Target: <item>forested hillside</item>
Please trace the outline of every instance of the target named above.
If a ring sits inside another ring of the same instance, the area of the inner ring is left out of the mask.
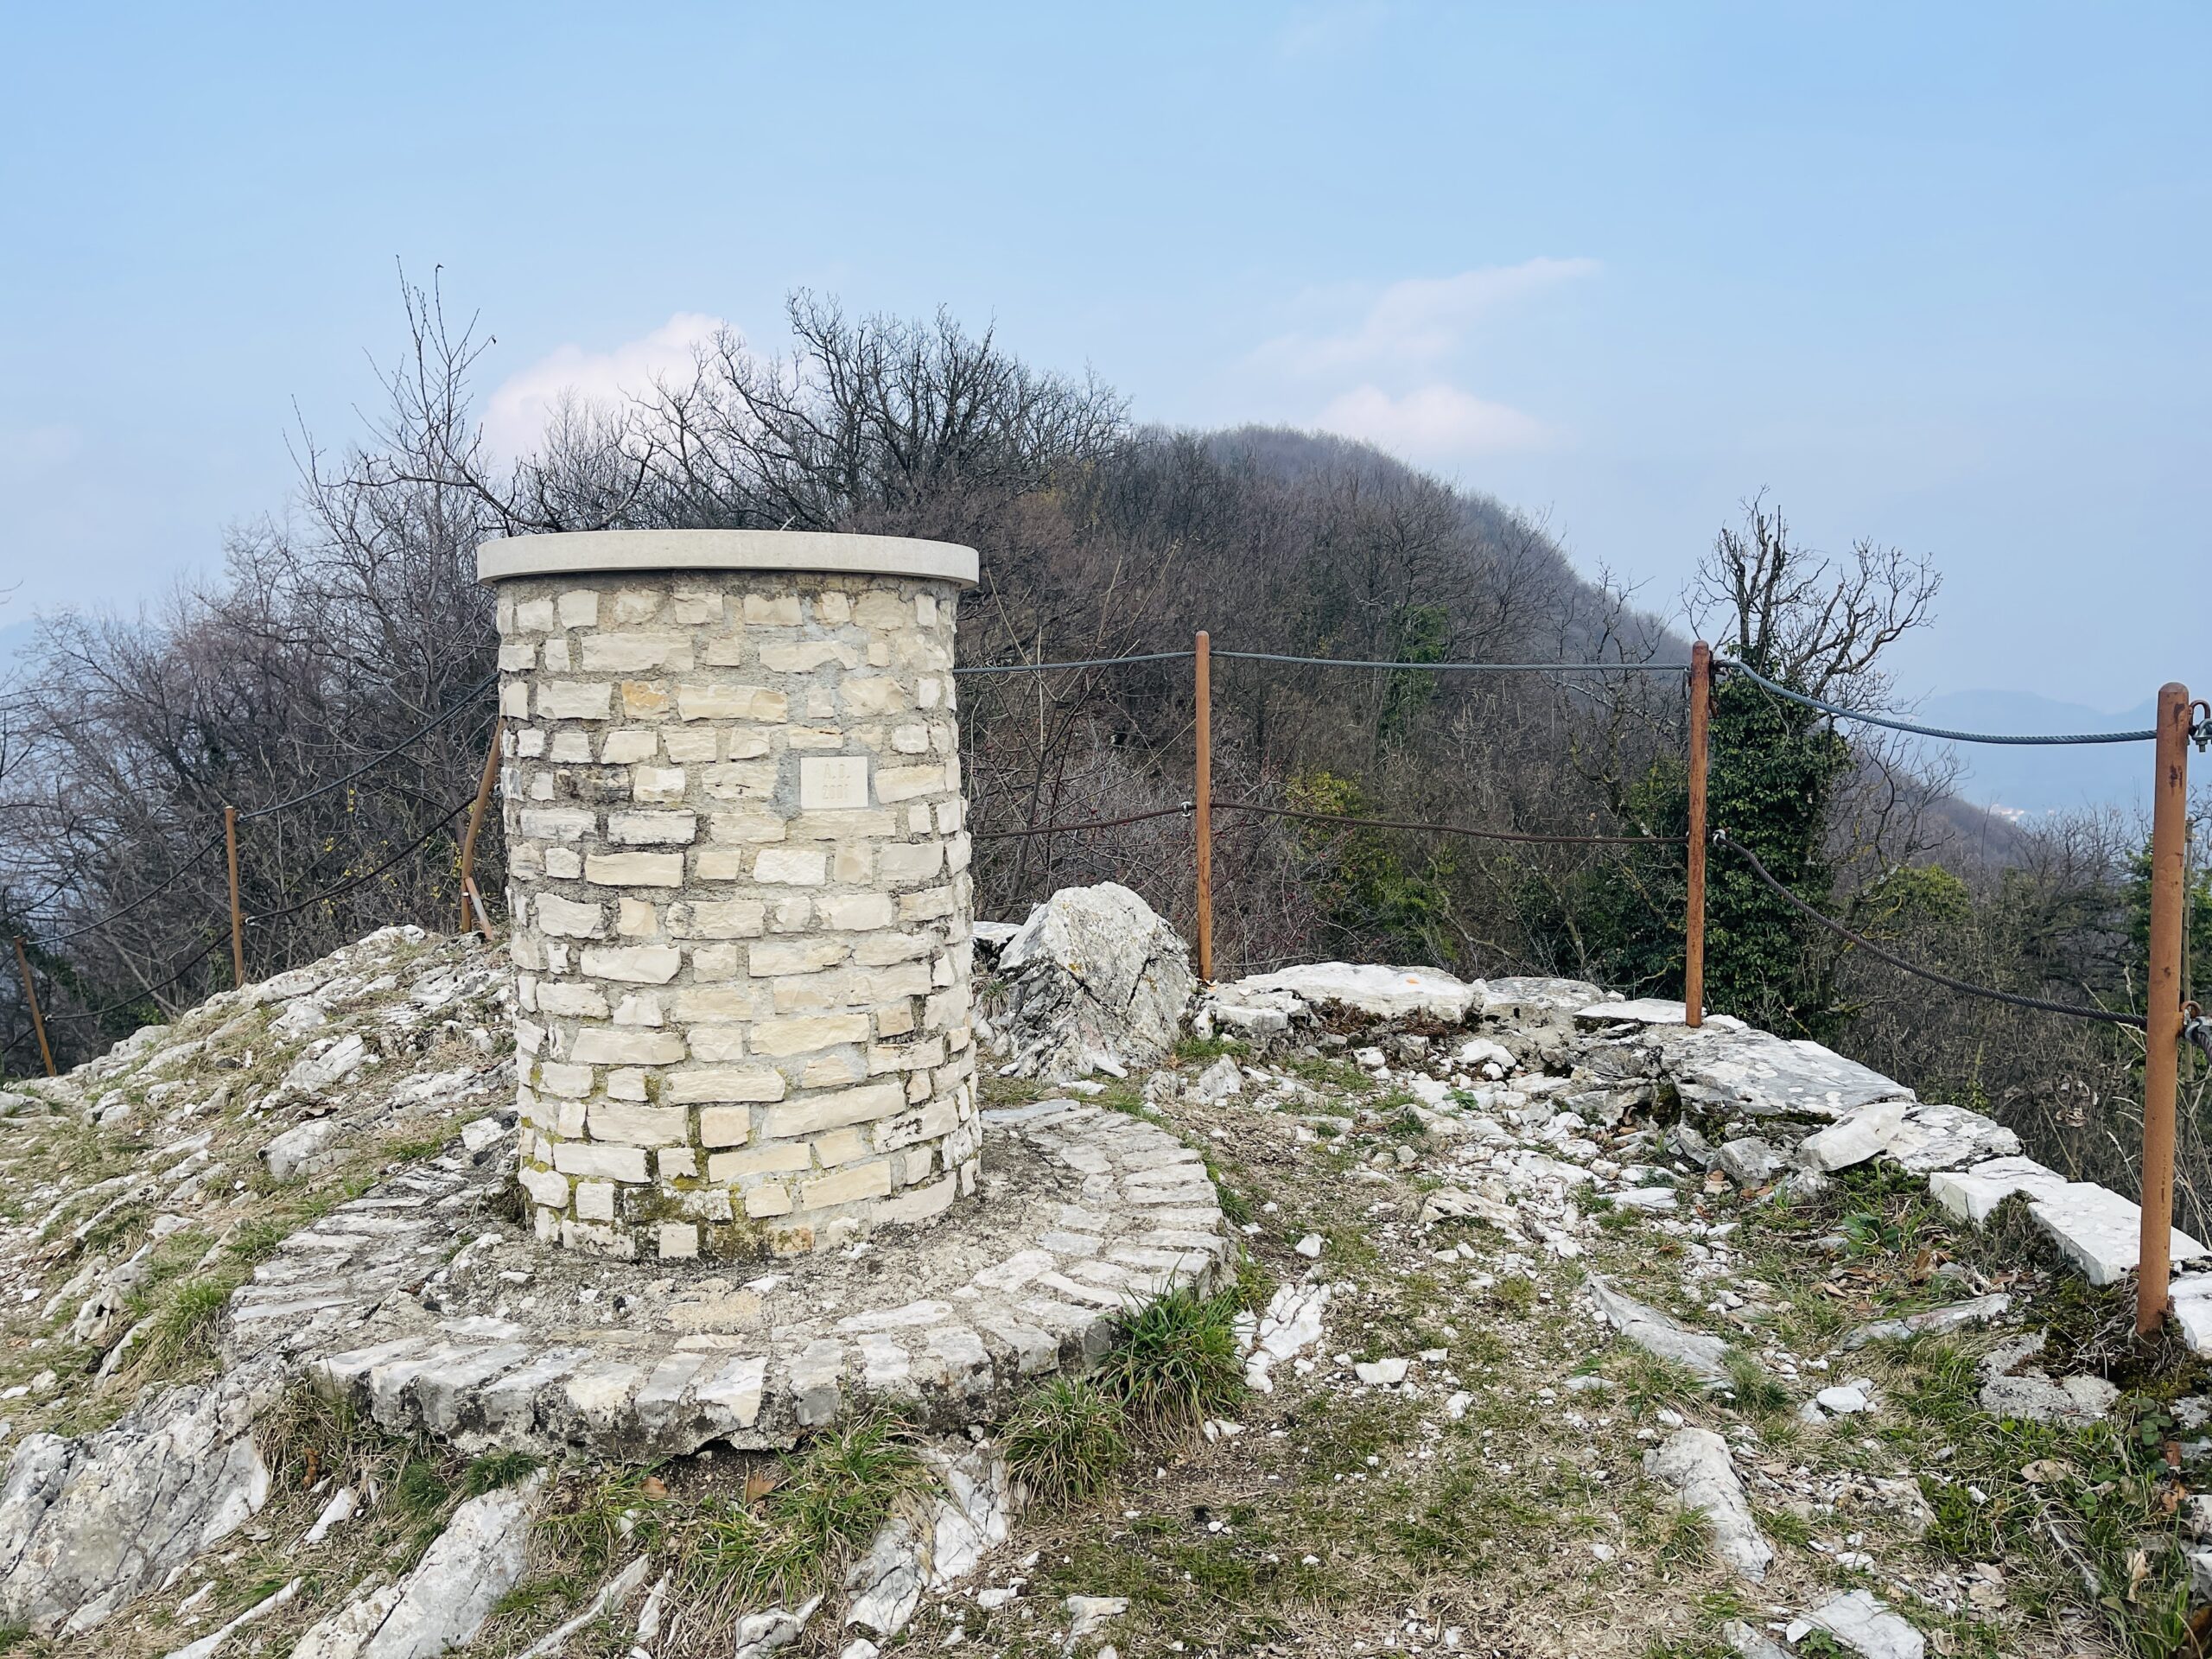
[[[1684,661],[1689,627],[1787,683],[1862,708],[1887,700],[1881,652],[1933,613],[1934,572],[1873,542],[1828,560],[1804,550],[1767,503],[1722,533],[1688,606],[1576,570],[1538,524],[1356,443],[1272,429],[1193,434],[1143,426],[1112,389],[1038,368],[951,321],[855,320],[804,296],[792,303],[795,356],[768,360],[727,340],[686,378],[618,409],[570,409],[519,461],[486,452],[469,404],[479,345],[412,294],[408,346],[387,378],[382,417],[338,448],[309,447],[298,501],[233,533],[224,576],[133,611],[53,618],[14,664],[0,712],[0,905],[48,988],[58,1046],[75,1058],[230,981],[221,809],[238,806],[250,971],[262,975],[398,919],[453,926],[458,809],[473,794],[491,729],[494,639],[474,550],[486,535],[613,525],[825,528],[935,537],[977,547],[984,579],[960,611],[963,664],[1033,663],[1184,650],[1201,626],[1221,650],[1378,660],[1570,664],[1575,674],[1339,671],[1216,658],[1216,797],[1319,814],[1572,836],[1682,833],[1684,679],[1636,665]],[[1865,743],[1735,680],[1716,704],[1714,810],[1813,903],[1970,980],[2126,1002],[2139,957],[2133,825],[2086,817],[1994,832],[1904,751]],[[1510,843],[1224,811],[1217,819],[1217,967],[1224,973],[1327,956],[1586,976],[1630,992],[1680,992],[1681,848]],[[2134,1067],[2121,1039],[1953,997],[1859,958],[1716,864],[1710,986],[1717,1006],[1844,1046],[1876,1066],[2017,1122],[2043,1154],[2115,1182]],[[1192,664],[1179,660],[963,679],[967,775],[978,833],[1113,819],[1179,804],[1192,793]],[[1176,812],[1115,829],[983,841],[976,862],[978,915],[1008,918],[1062,885],[1122,880],[1187,931],[1195,892],[1188,817]],[[35,1064],[14,977],[0,994],[8,1067]],[[454,709],[465,710],[338,790],[254,817],[344,775]],[[480,867],[499,893],[496,827]]]

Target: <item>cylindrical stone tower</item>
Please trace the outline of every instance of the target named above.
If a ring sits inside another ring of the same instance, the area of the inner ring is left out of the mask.
[[[972,549],[904,538],[766,531],[587,531],[493,540],[479,550],[480,578],[497,585],[521,1151],[519,1176],[540,1238],[615,1255],[735,1257],[797,1253],[937,1216],[976,1185],[978,1134],[970,1020],[970,885],[952,678],[957,595],[977,577]]]

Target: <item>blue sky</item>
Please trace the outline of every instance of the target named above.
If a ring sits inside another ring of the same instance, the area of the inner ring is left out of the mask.
[[[1365,435],[1542,518],[1583,566],[1630,576],[1661,607],[1739,498],[1765,486],[1817,546],[1869,535],[1935,556],[1948,577],[1939,626],[1897,659],[1908,690],[2011,688],[2118,710],[2173,677],[2211,688],[2209,287],[2212,13],[2201,6],[1427,5],[931,6],[5,8],[0,27],[0,582],[20,583],[0,624],[41,607],[135,603],[218,556],[225,525],[283,505],[293,407],[323,440],[345,439],[400,337],[396,260],[498,335],[480,379],[496,433],[522,435],[550,388],[619,386],[668,362],[715,319],[773,346],[785,292],[811,286],[861,309],[952,308],[1044,364],[1097,370],[1147,418],[1194,424],[1271,419]]]

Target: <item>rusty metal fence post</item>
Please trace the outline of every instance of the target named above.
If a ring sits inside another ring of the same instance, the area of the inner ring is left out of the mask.
[[[13,938],[14,950],[41,1058],[47,1076],[50,1077],[58,1075],[49,1045],[23,942],[20,935]]]
[[[472,905],[475,911],[480,929],[489,940],[489,918],[484,914],[481,900],[473,880],[474,862],[478,837],[498,772],[502,746],[502,728],[495,715],[493,733],[476,795],[471,807],[461,848],[460,870],[461,894],[460,932],[469,931]]]
[[[1686,1025],[1701,1027],[1703,1010],[1710,700],[1712,652],[1707,643],[1699,639],[1693,646],[1689,681],[1684,1001]]]
[[[240,897],[237,830],[237,812],[235,807],[225,806],[224,817],[235,987],[243,987],[246,982],[243,944],[243,915]]]
[[[2143,1155],[2136,1329],[2145,1338],[2158,1332],[2169,1305],[2177,1077],[2182,1023],[2181,968],[2186,880],[2187,763],[2191,709],[2187,687],[2171,682],[2158,694],[2146,979]]]
[[[1198,976],[1202,982],[1211,982],[1213,977],[1212,867],[1211,842],[1211,785],[1210,634],[1202,629],[1195,637],[1195,753],[1194,814]]]

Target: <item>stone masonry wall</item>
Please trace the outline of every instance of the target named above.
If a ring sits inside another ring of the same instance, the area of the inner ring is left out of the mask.
[[[957,587],[950,582],[882,576],[689,571],[507,578],[498,584],[505,755],[501,777],[509,858],[523,1185],[541,1238],[605,1254],[734,1257],[822,1249],[887,1223],[925,1221],[976,1187],[978,1133],[970,1023],[970,889],[951,676]]]

